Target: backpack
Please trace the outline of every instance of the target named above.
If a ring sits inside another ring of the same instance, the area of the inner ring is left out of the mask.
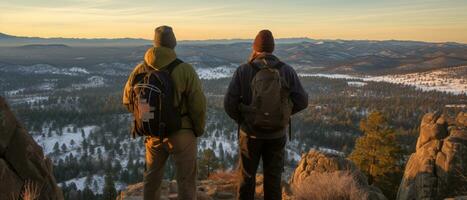
[[[290,123],[292,104],[289,99],[290,92],[287,84],[284,79],[280,75],[280,69],[285,63],[280,62],[274,66],[253,66],[258,69],[251,82],[252,99],[251,104],[244,109],[244,122],[257,131],[266,132],[271,132],[283,129]]]
[[[181,116],[180,109],[174,106],[174,85],[171,74],[175,67],[184,62],[176,58],[175,60],[161,70],[153,70],[135,75],[132,81],[131,90],[130,94],[132,101],[134,121],[133,120],[132,134],[134,139],[136,135],[141,136],[157,136],[161,138],[165,137],[181,129]]]

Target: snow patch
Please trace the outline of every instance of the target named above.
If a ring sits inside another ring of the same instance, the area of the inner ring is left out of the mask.
[[[85,74],[89,74],[89,72],[85,69],[77,67],[73,67],[69,69],[70,72],[81,73]]]
[[[67,147],[68,151],[74,150],[80,146],[82,141],[89,136],[89,134],[97,128],[97,126],[87,126],[80,128],[74,127],[73,125],[69,125],[61,129],[62,134],[58,135],[56,130],[52,130],[48,127],[43,128],[42,133],[44,134],[35,135],[34,140],[41,146],[42,146],[45,154],[50,154],[54,152],[53,148],[56,142],[61,147],[64,143]],[[52,137],[46,137],[50,130]],[[74,141],[74,145],[70,145],[72,140]],[[83,139],[81,129],[84,133],[84,137]],[[72,131],[76,129],[76,132]]]
[[[225,66],[218,66],[220,67],[208,68],[196,68],[196,71],[200,78],[201,79],[209,80],[225,78],[231,77],[236,69],[231,67]]]
[[[72,87],[75,89],[79,90],[87,88],[94,88],[101,87],[105,85],[104,80],[104,78],[100,76],[93,76],[87,79],[88,83],[77,84],[73,84]]]
[[[21,89],[6,91],[5,94],[6,96],[10,96],[17,95],[25,90],[25,88],[21,88]]]
[[[357,87],[362,87],[368,84],[366,82],[352,81],[348,81],[347,84],[348,86]]]
[[[363,79],[360,77],[350,75],[342,74],[332,74],[314,73],[299,73],[298,75],[301,77],[322,77],[336,79]]]
[[[396,84],[401,84],[415,87],[418,89],[425,91],[438,91],[456,94],[467,94],[467,80],[463,74],[465,74],[467,70],[467,66],[460,66],[462,67],[451,68],[447,68],[439,70],[435,70],[426,72],[393,75],[375,76],[355,76],[344,74],[334,74],[312,73],[300,73],[299,76],[304,77],[323,77],[335,79],[360,80],[356,81],[348,82],[349,86],[356,86],[355,84],[362,86],[363,82],[386,82]]]

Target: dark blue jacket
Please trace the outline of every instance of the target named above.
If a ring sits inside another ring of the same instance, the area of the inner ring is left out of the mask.
[[[275,66],[281,61],[274,55],[269,54],[259,56],[249,63],[243,64],[237,68],[230,83],[224,99],[224,108],[227,114],[238,123],[241,125],[242,131],[253,137],[268,139],[281,137],[285,135],[285,130],[281,130],[276,133],[258,133],[251,130],[247,130],[246,126],[242,123],[242,114],[239,109],[240,102],[246,105],[251,105],[252,98],[251,81],[258,70],[258,66],[264,65]],[[292,67],[284,63],[280,68],[280,74],[284,79],[288,85],[290,90],[290,98],[293,103],[292,115],[306,108],[308,104],[308,96],[303,88],[296,72]]]

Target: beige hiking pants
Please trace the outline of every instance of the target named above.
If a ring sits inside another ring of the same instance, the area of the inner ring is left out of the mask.
[[[146,151],[146,170],[144,174],[144,200],[160,200],[161,184],[164,174],[164,165],[169,156],[172,155],[175,163],[177,184],[178,188],[178,199],[183,200],[196,200],[196,190],[197,162],[196,158],[197,152],[197,140],[193,132],[187,129],[182,129],[167,140],[161,143],[160,139],[156,137],[149,137],[145,139]]]

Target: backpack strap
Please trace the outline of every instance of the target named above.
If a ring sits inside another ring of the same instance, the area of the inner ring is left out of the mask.
[[[169,64],[167,65],[165,71],[166,69],[169,73],[171,75],[174,69],[179,65],[183,63],[184,63],[181,59],[177,58]],[[185,117],[189,117],[188,111],[187,113],[181,113],[180,116],[181,118]],[[182,102],[186,97],[185,93],[182,93],[182,96],[180,101]],[[182,129],[184,129],[183,127]]]
[[[285,63],[281,61],[278,62],[278,63],[271,67],[279,70],[282,68],[283,65],[284,67]]]
[[[166,70],[170,73],[168,74],[172,74],[173,70],[179,65],[183,63],[183,61],[177,58],[176,59],[166,66]]]
[[[253,69],[253,73],[250,81],[251,83],[251,81],[256,74],[261,68],[262,67],[260,67],[256,64],[252,62],[249,62],[248,65],[250,65]],[[272,66],[271,68],[276,68],[274,69],[280,70],[283,65],[284,67],[285,63],[281,61],[279,61],[279,62]]]
[[[279,61],[279,62],[269,68],[272,68],[280,70],[282,67],[283,65],[284,67],[285,63],[281,61]],[[251,63],[247,63],[254,68],[254,73],[255,75],[257,71],[258,72],[262,67],[261,67],[256,64],[252,62],[249,62]]]

